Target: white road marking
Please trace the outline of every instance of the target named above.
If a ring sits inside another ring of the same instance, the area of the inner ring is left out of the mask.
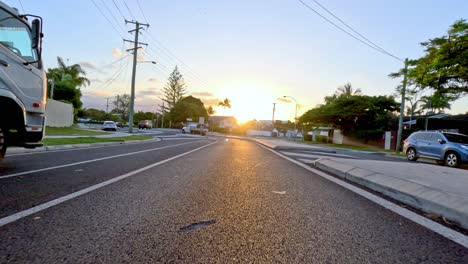
[[[184,156],[207,147],[217,143],[218,142],[213,142],[206,145],[175,156],[155,163],[149,165],[128,173],[119,176],[103,182],[69,194],[61,197],[39,205],[31,208],[11,215],[0,219],[0,227],[5,225],[49,208],[62,203],[83,195],[106,186],[119,181],[137,174],[144,171]]]
[[[28,171],[11,174],[0,176],[0,179],[2,179],[14,177],[22,175],[34,173],[39,172],[56,169],[84,164],[99,161],[110,159],[127,156],[143,153],[162,149],[170,148],[197,142],[199,142],[202,140],[197,140],[199,141],[194,141],[190,142],[177,144],[168,146],[155,148],[128,153],[115,155],[106,157],[89,160],[82,161],[73,163],[55,166],[39,169]]]
[[[272,191],[273,193],[282,195],[286,194],[286,191]]]
[[[323,157],[330,156],[339,157],[352,158],[356,158],[354,157],[349,155],[330,153],[325,153],[321,154],[320,152],[313,152],[316,154],[309,154],[297,152],[293,152],[281,151],[282,154],[290,156],[309,157],[313,158],[318,157]]]
[[[256,144],[291,162],[313,173],[318,175],[343,187],[395,213],[420,225],[442,236],[467,248],[468,248],[468,236],[453,230],[442,225],[417,214],[398,205],[382,198],[341,180],[309,166],[286,156],[262,145],[256,142]]]
[[[28,155],[39,154],[51,153],[62,152],[76,151],[83,150],[96,149],[100,148],[113,147],[120,147],[124,145],[144,144],[158,142],[162,141],[159,139],[155,139],[157,140],[151,140],[150,142],[143,140],[139,142],[138,141],[126,143],[124,144],[116,144],[100,146],[87,147],[79,148],[64,149],[52,150],[48,150],[32,152],[23,153],[9,154],[7,149],[7,157]]]

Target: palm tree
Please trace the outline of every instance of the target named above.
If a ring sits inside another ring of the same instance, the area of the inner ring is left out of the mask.
[[[90,80],[85,77],[86,73],[83,69],[79,64],[75,64],[67,66],[64,61],[61,57],[57,57],[58,67],[56,68],[49,69],[47,74],[49,79],[53,79],[57,84],[57,82],[66,81],[72,85],[76,87],[90,85]]]
[[[443,113],[444,108],[445,109],[450,109],[450,105],[449,98],[442,96],[439,94],[435,93],[434,95],[430,96],[423,96],[420,101],[421,101],[421,111],[427,110],[434,113],[437,111],[439,113]]]
[[[218,103],[219,106],[223,107],[223,117],[224,115],[225,109],[227,108],[231,109],[231,107],[230,100],[227,98],[226,97],[223,101]]]
[[[208,114],[209,115],[211,116],[215,114],[215,111],[213,107],[211,106],[210,106],[206,109]]]
[[[353,90],[351,83],[350,84],[349,82],[344,85],[337,88],[337,90],[335,94],[338,96],[346,96],[346,97],[350,96],[361,95],[362,93],[361,89],[357,88],[356,90]]]

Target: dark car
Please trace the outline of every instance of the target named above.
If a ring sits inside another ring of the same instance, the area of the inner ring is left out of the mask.
[[[420,157],[433,159],[441,163],[444,162],[446,166],[453,167],[457,167],[463,163],[468,163],[468,136],[462,134],[434,131],[419,131],[411,134],[404,142],[403,150],[406,155],[408,160],[415,161]]]
[[[152,127],[152,122],[149,120],[141,120],[138,124],[138,128],[141,129],[151,129]]]
[[[123,128],[123,123],[121,122],[116,122],[116,126],[120,128]]]

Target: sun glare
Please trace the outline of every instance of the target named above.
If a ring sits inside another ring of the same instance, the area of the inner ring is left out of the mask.
[[[227,98],[231,101],[232,109],[224,109],[218,106],[217,110],[218,114],[230,115],[236,117],[240,124],[253,119],[263,120],[264,119],[270,119],[272,114],[272,104],[276,98],[272,89],[268,89],[260,85],[248,84],[234,84],[232,85],[228,85],[222,88],[219,92],[219,97],[222,99]]]

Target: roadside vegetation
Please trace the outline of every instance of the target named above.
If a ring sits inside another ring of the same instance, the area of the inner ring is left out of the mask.
[[[46,127],[46,136],[71,136],[76,135],[85,136],[104,135],[109,134],[108,132],[100,131],[101,130],[82,129],[75,127]]]
[[[145,140],[153,138],[151,136],[141,135],[131,135],[133,136],[119,137],[102,138],[92,137],[70,138],[47,138],[43,140],[44,145],[47,146],[59,145],[78,144],[89,144],[93,143],[112,142],[122,142],[136,140]]]

